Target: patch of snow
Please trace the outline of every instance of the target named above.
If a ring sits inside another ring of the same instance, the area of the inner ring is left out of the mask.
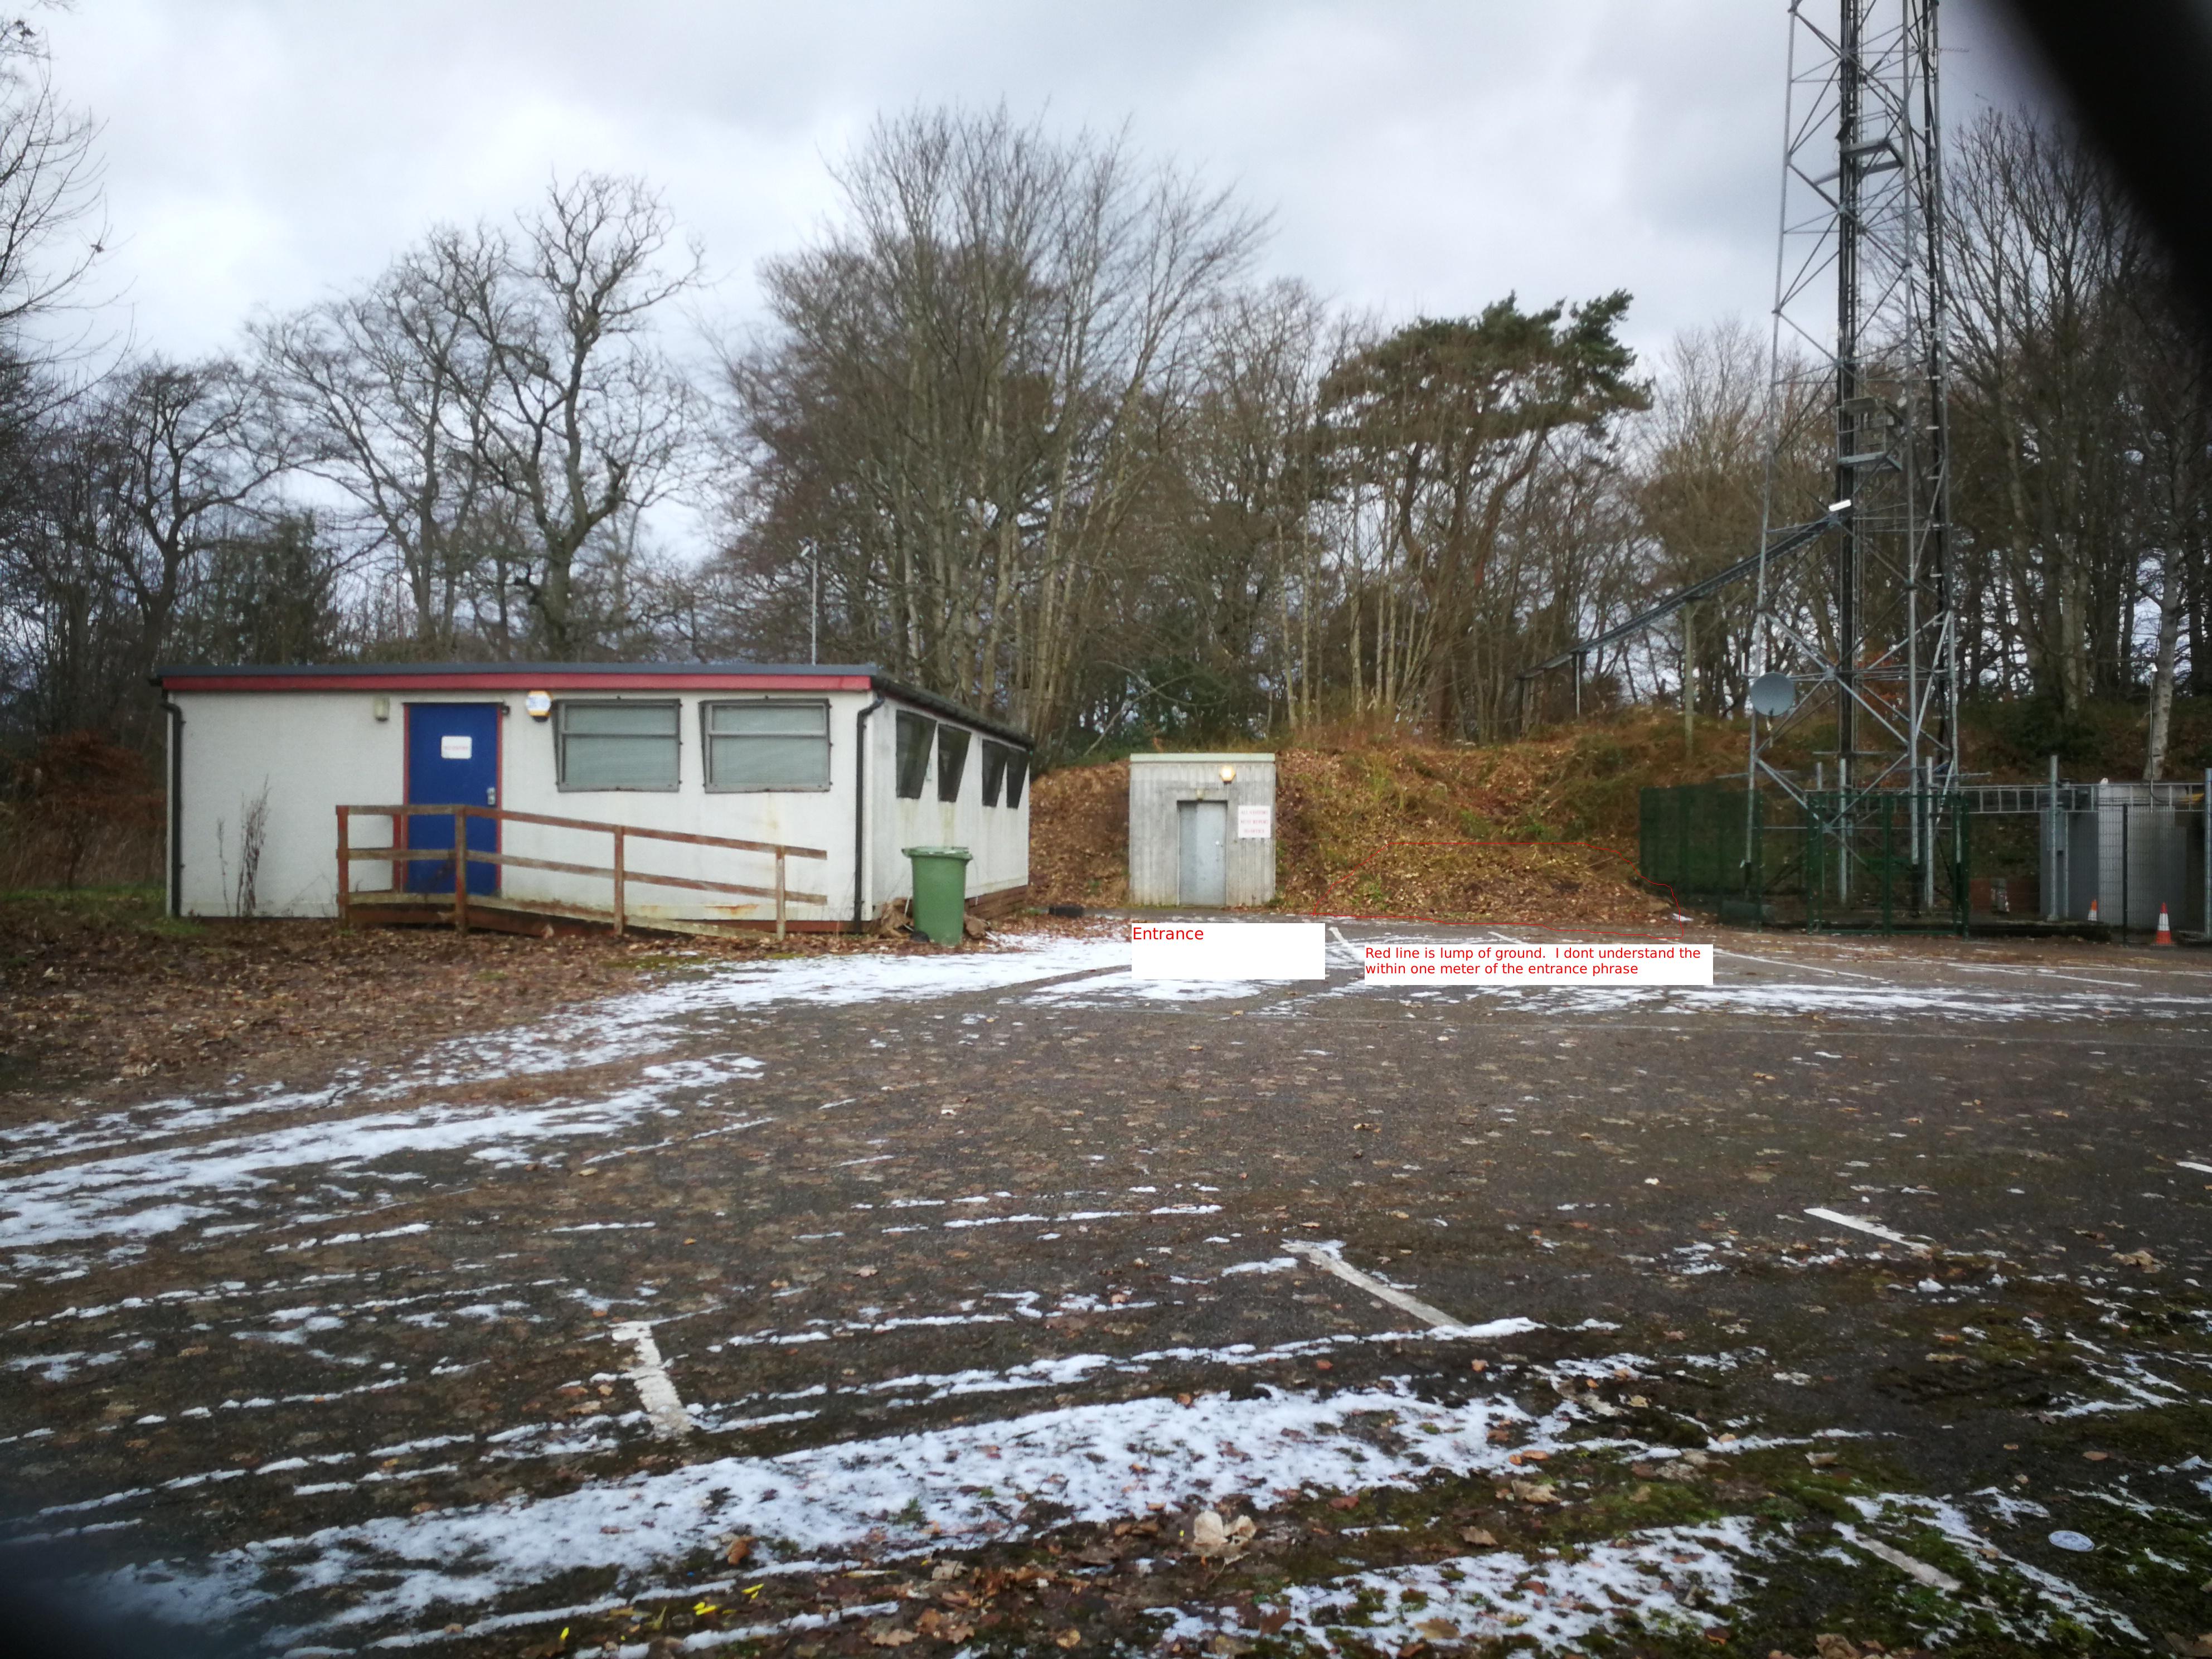
[[[1489,1430],[1509,1420],[1533,1431],[1519,1445],[1544,1444],[1566,1419],[1530,1420],[1509,1401],[1444,1408],[1394,1390],[1375,1388],[1321,1397],[1273,1390],[1247,1401],[1206,1395],[1186,1407],[1158,1397],[1048,1411],[1006,1420],[803,1449],[771,1458],[732,1457],[589,1486],[560,1496],[388,1517],[227,1551],[205,1562],[161,1564],[173,1587],[156,1598],[167,1607],[242,1611],[259,1599],[262,1573],[278,1569],[303,1601],[343,1588],[357,1598],[319,1627],[379,1624],[446,1607],[477,1606],[571,1571],[647,1571],[738,1530],[758,1536],[763,1567],[795,1554],[833,1554],[867,1547],[963,1547],[1030,1534],[1024,1513],[1031,1497],[1047,1499],[1079,1521],[1106,1521],[1196,1498],[1272,1507],[1278,1491],[1409,1487],[1431,1473],[1503,1469],[1509,1450],[1488,1442]],[[1387,1415],[1403,1431],[1404,1450],[1378,1446],[1370,1425]],[[151,1589],[149,1566],[121,1575],[137,1592]],[[112,1580],[85,1589],[104,1595]]]
[[[1273,1598],[1273,1607],[1290,1614],[1283,1636],[1306,1638],[1327,1653],[1340,1651],[1335,1635],[1355,1637],[1362,1651],[1393,1652],[1413,1644],[1512,1639],[1547,1649],[1571,1644],[1634,1618],[1630,1628],[1649,1635],[1697,1635],[1723,1622],[1703,1604],[1732,1602],[1739,1588],[1739,1561],[1763,1554],[1750,1521],[1733,1516],[1709,1525],[1650,1529],[1585,1547],[1572,1562],[1501,1551],[1340,1577],[1320,1584],[1289,1586]],[[1212,1617],[1180,1613],[1158,1639],[1198,1643],[1214,1632],[1237,1629]]]
[[[699,1087],[707,1075],[725,1082],[758,1075],[759,1061],[736,1055],[706,1066],[645,1066],[635,1085],[593,1103],[554,1103],[533,1108],[461,1108],[437,1105],[302,1122],[252,1135],[126,1153],[53,1167],[0,1182],[0,1245],[28,1248],[98,1237],[146,1237],[165,1233],[253,1198],[276,1184],[275,1175],[309,1169],[357,1178],[371,1167],[398,1158],[459,1152],[495,1163],[526,1161],[548,1143],[615,1133],[659,1105],[675,1090]]]

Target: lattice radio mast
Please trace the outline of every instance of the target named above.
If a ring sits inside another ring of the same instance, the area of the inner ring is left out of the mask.
[[[1753,793],[1777,786],[1802,801],[1809,781],[1771,766],[1765,754],[1778,736],[1803,721],[1832,714],[1834,786],[1846,802],[1878,788],[1940,795],[1958,777],[1955,579],[1948,506],[1947,325],[1936,0],[1818,0],[1818,5],[1791,0],[1782,194],[1773,323],[1768,459],[1753,646],[1754,672],[1789,677],[1789,689],[1770,679],[1766,720],[1753,715],[1747,781]],[[1784,529],[1826,508],[1834,527],[1809,557],[1778,560]],[[1915,863],[1931,870],[1930,829],[1916,833]]]

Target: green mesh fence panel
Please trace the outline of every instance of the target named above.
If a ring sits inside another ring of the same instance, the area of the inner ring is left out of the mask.
[[[1639,799],[1639,855],[1642,874],[1685,900],[1763,899],[1796,890],[1800,827],[1794,809],[1779,819],[1769,792],[1750,800],[1741,782],[1716,782],[1643,789]]]
[[[1639,859],[1642,875],[1684,902],[1723,905],[1728,915],[1741,901],[1758,920],[1793,921],[1823,929],[1966,928],[1972,861],[1972,820],[1965,801],[1957,795],[1889,791],[1810,793],[1802,806],[1778,787],[1749,798],[1740,781],[1644,788],[1639,799]]]

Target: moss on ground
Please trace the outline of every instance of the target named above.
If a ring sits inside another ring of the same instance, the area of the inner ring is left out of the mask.
[[[188,939],[205,936],[206,926],[196,920],[167,915],[165,889],[153,884],[66,889],[0,889],[0,937],[11,937],[39,924],[70,926],[161,938]]]

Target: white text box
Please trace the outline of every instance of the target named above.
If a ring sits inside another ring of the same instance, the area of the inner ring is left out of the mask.
[[[1714,946],[1690,943],[1625,942],[1598,944],[1549,944],[1438,940],[1364,945],[1361,947],[1365,981],[1387,984],[1443,983],[1489,985],[1567,985],[1712,986]]]
[[[1133,975],[1139,980],[1176,981],[1325,980],[1326,930],[1322,923],[1133,923],[1131,927]]]

